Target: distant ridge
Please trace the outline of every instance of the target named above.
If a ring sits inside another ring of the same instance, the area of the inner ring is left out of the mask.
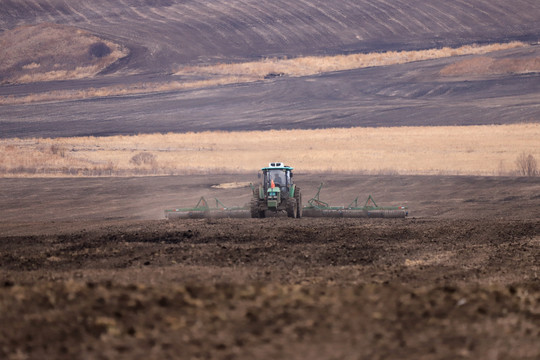
[[[127,68],[147,72],[167,72],[178,64],[195,63],[211,63],[237,59],[251,59],[270,56],[318,55],[364,51],[420,49],[441,46],[457,46],[470,43],[497,42],[512,40],[538,41],[540,37],[540,3],[535,0],[459,0],[450,2],[446,0],[395,0],[391,2],[379,0],[295,0],[223,0],[189,1],[159,0],[98,0],[22,1],[2,1],[0,16],[0,29],[7,30],[22,25],[30,25],[48,22],[77,26],[130,47],[133,53]]]
[[[507,124],[540,122],[540,85],[538,67],[540,56],[540,2],[535,0],[261,0],[6,0],[1,2],[0,35],[17,28],[49,23],[79,29],[128,51],[128,55],[87,77],[48,78],[0,85],[0,138],[85,136],[227,130],[313,129],[322,128]],[[366,68],[339,68],[324,72],[313,71],[293,76],[278,68],[270,68],[252,82],[242,83],[234,80],[244,74],[226,74],[225,80],[204,82],[215,74],[182,71],[187,68],[228,69],[229,63],[249,65],[295,58],[298,64],[311,56],[361,54],[396,53],[411,50],[429,51],[449,47],[448,57]],[[505,44],[520,40],[521,47],[487,53],[481,58],[451,50],[463,46]],[[8,78],[22,69],[31,72],[47,63],[46,58],[39,62],[24,59],[6,72]],[[86,55],[93,53],[88,46],[101,54],[105,48],[93,43],[84,48]],[[195,88],[186,86],[189,82],[202,85]]]

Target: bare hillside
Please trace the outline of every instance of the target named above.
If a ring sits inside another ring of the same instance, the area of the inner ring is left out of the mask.
[[[354,70],[302,77],[282,77],[245,84],[233,84],[225,86],[213,86],[202,89],[173,91],[125,96],[116,96],[78,100],[70,99],[40,103],[4,105],[0,114],[0,137],[40,137],[102,135],[215,130],[254,130],[373,126],[421,126],[503,124],[539,121],[540,73],[518,74],[459,76],[442,76],[439,71],[454,63],[451,58],[400,65]],[[94,87],[98,84],[112,84],[116,79],[68,82],[39,85],[33,84],[0,88],[0,93],[17,92],[24,96],[39,91],[49,91],[50,87],[78,91],[78,86]],[[121,81],[140,81],[147,77],[132,77]],[[533,49],[533,56],[539,53],[539,49]]]
[[[134,70],[155,72],[171,70],[175,64],[225,61],[268,56],[291,56],[366,51],[370,50],[422,48],[478,42],[488,42],[512,39],[531,39],[536,41],[540,32],[540,7],[535,0],[518,0],[510,2],[502,0],[447,1],[443,0],[399,0],[390,2],[379,0],[347,0],[331,1],[317,0],[277,1],[261,0],[215,0],[192,1],[158,0],[85,1],[81,0],[12,0],[3,2],[0,27],[5,30],[18,26],[50,22],[77,26],[126,45],[135,52],[127,67]]]
[[[99,135],[220,130],[370,126],[497,124],[539,121],[539,72],[540,4],[534,0],[412,1],[352,0],[328,1],[316,0],[290,1],[246,0],[221,1],[125,0],[121,1],[11,0],[2,2],[0,27],[5,35],[22,27],[50,23],[69,28],[75,27],[124,49],[130,53],[92,72],[68,72],[77,65],[69,64],[65,78],[41,76],[72,61],[78,57],[40,58],[41,53],[27,43],[18,44],[19,53],[6,50],[4,57],[28,55],[4,68],[4,79],[24,70],[32,73],[29,84],[0,85],[0,137]],[[209,75],[187,74],[178,70],[186,67],[248,62],[269,57],[296,58],[312,55],[330,55],[397,50],[431,49],[436,47],[508,42],[521,39],[523,47],[483,55],[480,59],[449,50],[448,57],[407,63],[336,71],[311,71],[310,75],[292,76],[284,72],[270,72],[256,81],[238,82],[242,73],[215,80]]]

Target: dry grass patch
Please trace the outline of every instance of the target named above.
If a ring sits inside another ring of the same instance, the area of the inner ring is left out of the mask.
[[[171,91],[196,89],[213,86],[239,83],[244,81],[232,76],[230,77],[225,77],[213,80],[203,80],[187,82],[181,82],[175,81],[164,83],[142,83],[127,85],[103,87],[101,88],[91,88],[79,90],[52,91],[23,96],[10,96],[0,97],[0,105],[10,105],[31,103],[92,98],[133,95],[151,93]]]
[[[248,187],[250,186],[250,182],[234,182],[230,183],[223,183],[211,186],[213,187],[211,188],[222,189],[234,189]]]
[[[130,136],[58,138],[54,139],[4,139],[0,141],[0,176],[111,176],[225,173],[252,173],[270,161],[283,161],[301,171],[362,173],[369,174],[446,174],[477,175],[517,175],[515,159],[524,152],[540,159],[538,143],[540,136],[540,124],[521,124],[517,125],[442,127],[351,128],[345,129],[260,131],[242,132],[210,132],[179,134],[157,134]],[[133,161],[134,156],[150,161]]]
[[[228,64],[221,64],[206,66],[188,66],[180,68],[175,74],[179,75],[191,75],[195,74],[202,75],[241,76],[250,79],[262,79],[269,75],[306,76],[328,72],[348,70],[370,67],[400,64],[411,62],[463,55],[480,54],[526,46],[523,42],[511,42],[503,44],[477,45],[469,45],[456,48],[443,47],[445,48],[413,51],[394,51],[317,57],[311,56],[288,59],[269,58],[260,61]]]
[[[0,83],[24,83],[57,80],[78,79],[90,77],[95,75],[119,59],[128,55],[128,50],[117,44],[97,37],[84,30],[64,25],[46,23],[32,26],[22,26],[0,33]]]
[[[522,58],[513,58],[495,59],[488,57],[482,56],[463,60],[457,62],[444,67],[440,72],[441,75],[446,76],[460,76],[464,75],[468,76],[483,75],[495,75],[516,74],[533,73],[540,72],[540,57]]]

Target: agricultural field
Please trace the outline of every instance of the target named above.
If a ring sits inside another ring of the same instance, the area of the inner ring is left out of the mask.
[[[536,0],[394,0],[211,0],[191,1],[169,0],[5,0],[0,13],[0,319],[0,359],[11,359],[536,359],[540,358],[540,178],[538,171],[540,156],[540,6]],[[409,216],[403,219],[289,218],[280,213],[263,219],[165,219],[164,209],[194,207],[201,197],[231,207],[249,204],[259,169],[274,160],[293,165],[305,206],[323,183],[320,199],[338,207],[373,197],[380,206],[406,206]]]
[[[242,175],[196,175],[134,178],[2,179],[0,235],[0,298],[2,323],[11,325],[0,329],[0,350],[3,357],[55,358],[93,357],[142,359],[150,356],[180,358],[318,358],[484,358],[534,359],[539,356],[540,312],[540,178],[445,176],[375,176],[297,173],[296,179],[306,199],[313,196],[320,181],[327,183],[320,198],[338,206],[349,203],[355,196],[367,197],[370,192],[380,205],[405,204],[411,213],[407,219],[327,219],[274,217],[265,219],[214,219],[163,221],[163,207],[193,206],[200,195],[219,197],[226,205],[241,205],[251,199],[248,186],[225,186],[253,179]]]

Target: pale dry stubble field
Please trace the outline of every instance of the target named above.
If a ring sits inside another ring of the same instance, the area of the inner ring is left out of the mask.
[[[10,139],[0,139],[0,169],[2,177],[23,176],[80,176],[200,174],[220,172],[225,173],[251,173],[262,166],[261,159],[281,160],[301,171],[373,174],[442,175],[486,175],[491,176],[516,174],[516,160],[520,154],[525,153],[540,159],[540,148],[537,143],[540,136],[540,124],[528,123],[512,125],[417,127],[366,128],[229,132],[215,132],[152,134],[129,136]]]

